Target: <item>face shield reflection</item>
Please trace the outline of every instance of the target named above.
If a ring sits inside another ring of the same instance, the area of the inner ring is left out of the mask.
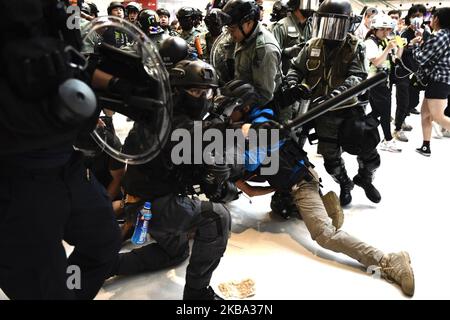
[[[91,21],[84,31],[83,46],[83,52],[90,59],[95,59],[96,70],[100,71],[107,79],[111,78],[105,88],[96,88],[97,99],[104,118],[111,122],[111,127],[117,139],[112,139],[116,142],[111,144],[112,138],[106,139],[100,122],[92,133],[92,137],[109,155],[122,162],[132,164],[141,164],[149,161],[158,155],[168,138],[170,130],[170,119],[172,111],[171,92],[167,72],[156,47],[139,29],[125,20],[115,17],[101,17]]]

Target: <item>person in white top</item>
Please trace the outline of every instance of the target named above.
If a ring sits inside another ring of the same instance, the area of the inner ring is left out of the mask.
[[[372,20],[370,32],[366,36],[365,44],[366,46],[366,59],[370,62],[369,73],[369,77],[381,70],[383,70],[389,73],[396,58],[402,56],[403,48],[400,48],[395,39],[390,41],[387,37],[391,36],[395,23],[390,17],[384,14],[378,14]],[[381,144],[380,149],[385,151],[396,152],[401,152],[401,149],[397,147],[392,135],[390,126],[392,85],[387,81],[369,90],[369,99],[372,110],[372,114],[380,120],[384,135],[384,140]]]
[[[364,17],[363,20],[359,26],[355,31],[354,33],[359,39],[364,40],[370,28],[371,19],[377,14],[378,14],[378,10],[377,9],[373,7],[368,7],[364,13]]]

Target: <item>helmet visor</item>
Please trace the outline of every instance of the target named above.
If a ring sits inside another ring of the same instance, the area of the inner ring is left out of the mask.
[[[316,11],[319,7],[319,0],[300,0],[299,7],[300,10],[305,10]]]
[[[335,14],[331,15],[322,15],[316,13],[313,17],[313,31],[312,36],[326,40],[343,41],[346,37],[351,25],[350,17],[343,15],[339,15]]]

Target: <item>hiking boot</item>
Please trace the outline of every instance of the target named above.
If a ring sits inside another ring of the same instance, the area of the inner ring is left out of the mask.
[[[358,174],[353,178],[353,182],[357,185],[364,189],[367,198],[371,201],[375,203],[379,203],[381,200],[381,196],[379,192],[371,182],[371,179],[367,179],[363,178],[360,174]]]
[[[196,289],[185,286],[183,296],[183,300],[224,300],[214,292],[214,291],[210,286],[200,289]]]
[[[407,142],[409,141],[407,137],[403,131],[404,130],[399,130],[401,131],[394,131],[393,136],[396,140],[403,142]]]
[[[401,130],[404,131],[412,131],[413,127],[410,125],[408,123],[407,125],[404,121],[401,127]]]
[[[414,281],[414,276],[409,255],[407,252],[402,251],[398,253],[392,253],[384,255],[380,262],[381,271],[382,277],[388,281],[397,283],[401,288],[404,294],[411,297],[414,295],[414,290],[415,286]]]
[[[344,220],[344,215],[343,210],[340,204],[340,201],[337,196],[335,192],[331,191],[326,194],[327,195],[322,196],[322,200],[328,215],[331,218],[333,226],[338,230],[342,227]]]
[[[430,148],[426,146],[422,146],[422,147],[416,149],[416,153],[417,152],[424,156],[429,157],[431,156],[431,152]]]

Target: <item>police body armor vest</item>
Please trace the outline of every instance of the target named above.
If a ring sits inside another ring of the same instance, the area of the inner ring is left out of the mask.
[[[312,99],[327,95],[334,89],[342,85],[348,76],[348,69],[356,54],[359,43],[358,39],[352,35],[348,35],[343,46],[338,50],[337,54],[334,55],[332,60],[326,58],[325,53],[323,40],[319,38],[312,38],[307,44],[307,52],[306,69],[308,72],[302,82],[312,89],[313,95]],[[341,109],[356,105],[358,101],[356,96],[345,103],[345,104],[334,110]]]

